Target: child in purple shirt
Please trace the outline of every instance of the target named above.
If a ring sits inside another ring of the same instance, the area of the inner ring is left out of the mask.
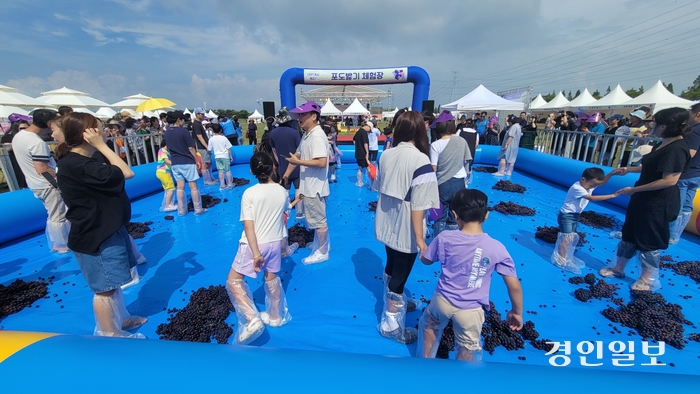
[[[456,218],[459,230],[443,231],[434,240],[420,258],[423,263],[429,265],[440,260],[442,271],[433,298],[420,319],[419,335],[416,356],[426,358],[435,358],[442,333],[449,320],[453,321],[457,359],[467,361],[479,361],[481,357],[481,331],[484,320],[484,309],[489,309],[489,291],[492,273],[495,271],[501,275],[505,282],[513,308],[506,316],[506,323],[514,330],[519,330],[523,327],[522,318],[523,302],[522,289],[516,274],[513,260],[503,244],[483,232],[482,224],[488,217],[488,197],[482,192],[475,189],[463,189],[456,193],[450,205]]]

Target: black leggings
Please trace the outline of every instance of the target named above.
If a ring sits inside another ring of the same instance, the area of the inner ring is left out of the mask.
[[[394,250],[387,246],[385,246],[387,258],[385,273],[391,277],[388,287],[391,292],[398,294],[403,294],[404,288],[416,259],[418,253],[405,253]]]

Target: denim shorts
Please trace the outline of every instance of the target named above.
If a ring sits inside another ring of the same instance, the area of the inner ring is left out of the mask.
[[[197,171],[197,166],[194,164],[183,164],[179,165],[171,165],[172,175],[175,181],[181,181],[194,182],[199,179],[199,175]]]
[[[217,158],[215,159],[216,165],[217,170],[220,171],[225,172],[229,172],[230,170],[230,162],[228,157],[226,158]]]
[[[580,213],[564,213],[560,211],[558,215],[557,220],[559,225],[559,229],[561,233],[571,233],[576,232]]]
[[[124,226],[122,227],[101,244],[96,254],[86,254],[73,251],[81,271],[88,285],[93,292],[98,293],[102,293],[117,289],[131,281],[130,269],[137,264],[131,245],[128,234]]]

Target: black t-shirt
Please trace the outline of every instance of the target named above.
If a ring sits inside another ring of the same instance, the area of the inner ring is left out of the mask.
[[[248,138],[249,138],[253,139],[257,137],[257,125],[253,124],[255,123],[250,124],[249,122],[248,128],[247,135],[248,133]]]
[[[685,179],[691,178],[700,177],[700,152],[697,152],[691,159],[688,165],[685,170],[682,174],[680,178]],[[692,127],[692,132],[684,137],[684,141],[685,140],[690,150],[700,150],[700,124],[697,124]]]
[[[71,223],[71,228],[68,241],[68,247],[72,250],[79,253],[96,254],[99,250],[99,246],[129,221],[131,214],[131,205],[125,190],[125,182],[124,175],[118,167],[101,162],[98,158],[90,158],[71,152],[60,160],[57,165],[60,169],[57,174],[58,185],[63,199],[68,209],[66,217]]]
[[[605,152],[608,153],[612,153],[614,142],[615,144],[615,138],[609,138],[607,144],[605,148]],[[615,133],[619,127],[615,125],[615,127],[611,126],[606,129],[603,134],[606,135],[615,135]]]
[[[472,157],[475,157],[476,151],[475,153],[477,138],[478,138],[478,134],[475,129],[471,128],[471,129],[467,128],[466,125],[459,124],[457,130],[456,134],[463,138],[467,143]]]
[[[283,176],[288,167],[288,162],[286,158],[295,153],[300,144],[301,139],[299,133],[296,129],[286,126],[280,126],[271,131],[270,136],[271,145],[275,150],[278,156],[279,169],[278,169],[280,176]],[[297,179],[300,175],[300,166],[297,166],[290,175],[288,179]]]
[[[192,128],[193,138],[196,144],[196,149],[201,150],[207,150],[208,144],[209,139],[205,129],[200,121],[195,120],[192,124]],[[206,145],[202,145],[202,144],[197,136],[201,136],[204,140]]]
[[[354,135],[353,139],[355,146],[355,159],[365,159],[368,153],[365,149],[364,144],[369,144],[368,135],[364,128],[360,128]]]
[[[167,142],[167,148],[171,155],[171,159],[172,165],[191,164],[196,164],[195,159],[189,149],[191,147],[195,147],[195,144],[189,131],[182,127],[171,126],[166,131],[164,135]]]

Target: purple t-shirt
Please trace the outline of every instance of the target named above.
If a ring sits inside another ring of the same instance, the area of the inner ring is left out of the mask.
[[[462,309],[471,309],[483,306],[488,309],[489,305],[489,293],[491,277],[494,270],[502,275],[516,277],[514,262],[503,244],[492,238],[486,233],[474,236],[465,234],[458,230],[442,231],[431,243],[424,255],[428,260],[441,262],[442,270],[435,293],[443,297],[456,307]]]

